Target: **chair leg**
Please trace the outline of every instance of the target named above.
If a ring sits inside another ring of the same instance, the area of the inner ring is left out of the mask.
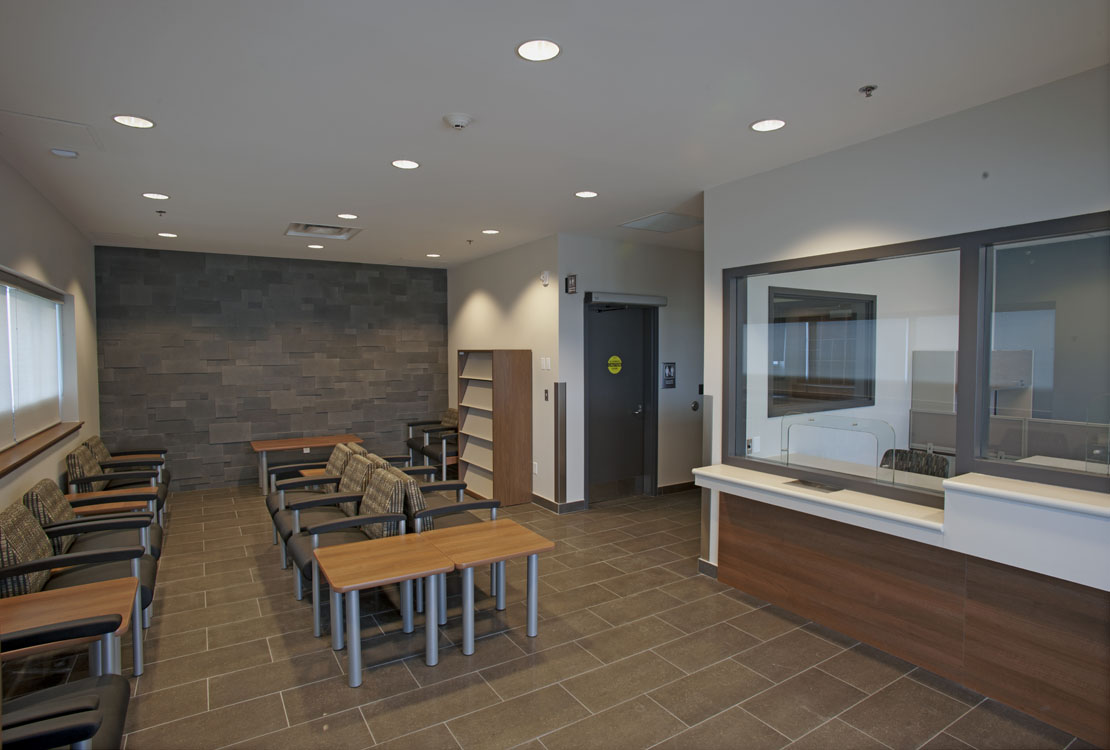
[[[272,530],[273,532],[273,544],[276,545],[279,543],[278,531],[277,530],[276,525],[274,525]]]
[[[294,592],[296,600],[299,601],[303,600],[304,596],[303,587],[303,581],[301,571],[294,565],[292,567],[294,579]]]
[[[135,599],[133,605],[132,619],[133,673],[137,676],[143,674],[144,669],[143,662],[143,628],[134,626],[136,622],[141,622],[144,615],[141,602],[141,586],[136,590]]]
[[[337,651],[344,649],[343,610],[343,594],[329,589],[330,595],[330,611],[332,635],[332,650]]]
[[[149,629],[151,625],[152,621],[152,612],[150,607],[149,607],[143,611],[142,624],[143,629]]]
[[[288,561],[288,557],[287,553],[286,546],[283,541],[280,543],[281,553],[281,567],[283,570],[289,568]]]
[[[313,618],[313,631],[315,637],[320,637],[322,626],[322,618],[320,606],[320,581],[318,563],[313,558],[312,567],[312,596]]]

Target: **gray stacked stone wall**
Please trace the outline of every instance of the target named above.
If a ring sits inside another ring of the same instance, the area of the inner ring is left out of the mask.
[[[446,272],[437,269],[104,247],[95,248],[101,432],[109,447],[127,448],[155,444],[168,448],[175,489],[196,489],[257,482],[257,462],[249,440],[352,432],[362,437],[368,450],[385,453],[403,453],[405,422],[436,416],[447,406]]]

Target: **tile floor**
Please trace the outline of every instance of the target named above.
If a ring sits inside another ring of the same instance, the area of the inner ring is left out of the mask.
[[[698,574],[699,501],[697,493],[609,501],[583,513],[559,517],[531,505],[507,509],[503,513],[557,542],[555,551],[541,558],[540,632],[533,640],[524,635],[523,564],[510,564],[510,609],[498,614],[480,593],[476,654],[461,656],[457,595],[450,600],[453,615],[442,630],[440,665],[424,665],[422,618],[414,635],[401,633],[394,594],[364,594],[362,630],[365,674],[361,689],[346,686],[346,652],[332,653],[329,639],[312,637],[309,604],[293,599],[291,573],[281,570],[262,500],[251,487],[174,494],[152,625],[146,635],[147,671],[134,682],[125,748],[367,748],[581,750],[588,748],[806,748],[926,748],[930,750],[977,748],[1090,748],[1089,744],[905,662]],[[87,673],[87,656],[63,653],[5,665],[4,694],[9,696]]]

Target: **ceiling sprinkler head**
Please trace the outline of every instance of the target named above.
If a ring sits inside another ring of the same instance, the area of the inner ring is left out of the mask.
[[[877,89],[877,85],[865,85],[858,89],[859,93],[863,94],[865,98],[871,98],[874,93]]]
[[[473,117],[467,114],[461,113],[452,113],[444,116],[443,118],[447,125],[456,130],[460,130],[464,129],[473,122]]]

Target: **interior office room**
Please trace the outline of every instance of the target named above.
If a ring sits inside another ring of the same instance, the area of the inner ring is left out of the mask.
[[[0,397],[12,425],[0,438],[0,742],[6,748],[689,748],[1107,748],[1110,738],[1110,6],[1103,0],[978,0],[957,4],[857,0],[714,3],[317,2],[0,2],[0,280],[5,296]]]

